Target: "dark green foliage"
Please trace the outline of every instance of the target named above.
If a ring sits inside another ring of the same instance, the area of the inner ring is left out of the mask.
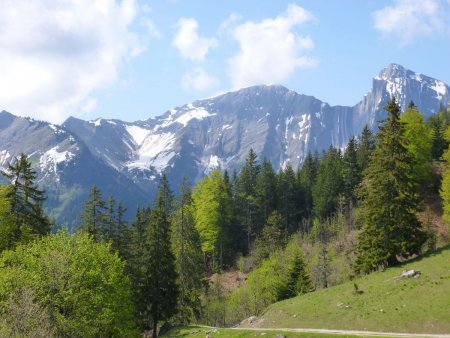
[[[279,299],[285,299],[295,297],[295,296],[313,291],[313,288],[308,274],[306,268],[301,252],[297,245],[288,249],[286,253],[289,256],[287,266],[287,278],[286,283],[284,287],[280,292]]]
[[[49,233],[51,226],[49,219],[44,213],[42,205],[46,198],[44,190],[41,190],[36,183],[36,172],[32,168],[27,156],[22,153],[19,158],[15,158],[14,162],[8,164],[7,170],[0,172],[4,177],[11,182],[11,189],[7,190],[6,198],[9,202],[9,209],[13,224],[8,243],[8,247],[13,247],[15,243],[20,241],[25,242],[30,240],[37,236],[42,236]]]
[[[155,207],[151,215],[150,221],[145,231],[145,241],[143,257],[142,278],[139,284],[140,299],[143,303],[143,315],[145,319],[144,325],[153,328],[153,337],[156,337],[157,331],[157,326],[159,321],[167,320],[177,312],[177,302],[179,294],[179,288],[177,284],[177,275],[175,265],[175,257],[171,249],[170,240],[170,226],[168,210],[170,209],[169,204],[171,201],[168,186],[162,181],[158,191]]]
[[[83,213],[80,218],[82,219],[81,231],[88,234],[92,236],[95,242],[100,242],[104,237],[105,233],[108,229],[107,224],[107,207],[102,194],[100,190],[94,185],[91,190],[89,194],[89,199],[85,202],[84,209]],[[109,217],[112,218],[112,215]]]
[[[446,133],[445,124],[441,119],[437,118],[432,124],[432,155],[433,159],[439,160],[441,157],[444,151],[448,146],[448,142],[445,137],[445,131]]]
[[[385,108],[388,113],[388,117],[383,122],[377,135],[377,145],[371,156],[368,168],[365,172],[363,186],[361,190],[362,201],[363,230],[359,238],[358,253],[356,268],[356,272],[368,272],[397,263],[397,257],[408,257],[419,252],[426,237],[416,216],[418,205],[417,186],[412,178],[412,160],[406,148],[405,130],[404,126],[400,121],[400,108],[393,98]]]
[[[264,159],[260,167],[259,173],[257,174],[255,186],[256,201],[258,209],[257,213],[259,217],[258,221],[257,232],[259,232],[262,226],[266,221],[270,214],[274,211],[277,206],[277,182],[276,175],[270,162],[266,159]]]
[[[278,201],[278,210],[282,216],[286,233],[293,233],[298,229],[300,216],[300,190],[297,182],[296,175],[291,166],[287,165],[285,169],[280,171],[278,175],[277,190],[279,198]]]
[[[175,209],[172,218],[172,234],[171,238],[173,250],[176,258],[176,264],[178,275],[178,282],[180,290],[179,312],[178,317],[181,322],[188,322],[199,319],[201,308],[201,294],[204,287],[205,275],[203,260],[203,256],[199,234],[195,228],[195,223],[193,213],[193,204],[190,187],[184,177],[181,187],[180,195],[177,199]]]
[[[366,125],[358,138],[357,143],[357,159],[358,167],[362,173],[367,167],[369,162],[370,156],[375,147],[375,138],[370,130],[367,125]]]
[[[346,201],[350,206],[356,206],[356,187],[360,184],[362,175],[361,170],[358,163],[357,152],[357,146],[356,141],[354,137],[352,137],[349,142],[345,151],[342,162],[343,190]]]
[[[320,162],[317,173],[317,177],[312,191],[313,201],[313,209],[315,217],[323,218],[332,215],[336,208],[338,203],[338,196],[343,192],[342,171],[342,160],[340,152],[337,149],[330,147],[326,153],[325,153]]]
[[[238,191],[237,200],[242,209],[241,214],[241,222],[244,226],[247,237],[247,250],[250,251],[251,247],[251,243],[257,231],[257,223],[258,217],[257,212],[256,185],[256,181],[260,168],[257,162],[257,157],[253,149],[250,149],[244,165],[240,173],[238,183]]]
[[[302,196],[303,214],[301,215],[305,218],[310,219],[312,215],[313,209],[313,201],[312,190],[316,180],[317,173],[319,162],[319,157],[317,151],[314,156],[310,152],[306,157],[303,164],[301,169],[297,172],[297,179]]]

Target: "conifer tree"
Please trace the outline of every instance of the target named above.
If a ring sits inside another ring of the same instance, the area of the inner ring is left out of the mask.
[[[312,214],[313,206],[313,202],[312,191],[316,178],[319,160],[318,159],[318,153],[316,152],[314,156],[310,153],[308,153],[305,159],[301,168],[297,174],[297,179],[302,195],[302,202],[304,210],[303,217],[310,218]]]
[[[361,172],[358,165],[357,160],[357,149],[356,141],[353,136],[349,141],[343,157],[343,165],[342,169],[343,183],[344,194],[347,199],[348,203],[352,206],[354,206],[356,202],[356,194],[355,189],[359,184],[361,180]]]
[[[257,155],[251,148],[246,159],[245,164],[240,173],[238,184],[238,196],[239,200],[238,202],[242,207],[242,224],[244,224],[244,228],[247,236],[247,250],[250,251],[251,247],[251,243],[255,234],[257,221],[258,217],[257,212],[257,203],[255,190],[256,188],[256,179],[260,168],[257,162]]]
[[[287,256],[287,277],[286,284],[280,294],[280,299],[285,299],[294,297],[301,294],[307,293],[312,291],[313,289],[310,278],[307,272],[305,264],[299,247],[294,243],[290,243],[285,251]]]
[[[259,171],[256,178],[255,186],[255,190],[257,205],[259,209],[258,213],[260,217],[260,222],[265,223],[268,217],[271,213],[276,207],[277,201],[277,195],[276,176],[271,163],[265,158],[264,158]]]
[[[417,186],[413,179],[412,170],[412,160],[406,147],[405,128],[400,119],[400,108],[393,97],[385,108],[388,114],[377,136],[377,142],[364,177],[364,183],[361,191],[362,201],[363,228],[359,238],[355,271],[360,272],[369,272],[381,267],[389,266],[397,263],[397,257],[407,257],[420,252],[421,247],[425,240],[425,234],[415,214],[418,205]]]
[[[173,249],[176,259],[176,264],[178,275],[178,282],[180,289],[180,306],[179,317],[182,322],[188,322],[194,318],[199,319],[201,303],[200,297],[204,282],[205,274],[199,234],[195,228],[191,190],[184,176],[181,188],[180,195],[177,199],[176,203],[176,207],[172,216],[172,243]]]
[[[373,135],[371,131],[367,125],[363,129],[362,133],[358,136],[357,145],[356,153],[358,166],[361,172],[361,173],[367,168],[369,161],[370,156],[372,152],[375,147],[375,140]]]
[[[22,153],[19,158],[15,158],[14,163],[9,163],[7,170],[0,172],[4,177],[11,182],[12,188],[8,190],[7,197],[10,203],[10,211],[14,219],[14,228],[11,239],[12,243],[16,243],[21,239],[22,235],[27,234],[33,236],[41,236],[49,233],[51,225],[48,217],[44,214],[42,205],[46,198],[45,191],[40,189],[35,182],[37,177],[35,170],[31,168],[31,163],[26,155]]]
[[[329,216],[334,212],[337,206],[339,196],[342,192],[342,160],[340,152],[331,146],[320,161],[318,169],[316,181],[313,187],[313,202],[314,200],[313,208],[315,216],[321,218]]]
[[[292,233],[298,229],[300,214],[300,190],[297,184],[296,176],[290,164],[288,164],[285,169],[280,171],[278,175],[277,185],[278,197],[278,210],[282,216],[286,234]]]
[[[440,160],[441,157],[444,151],[448,146],[449,144],[445,137],[446,125],[438,115],[432,124],[432,155],[433,159]]]
[[[175,257],[172,251],[170,243],[170,226],[168,210],[169,206],[168,192],[171,189],[162,181],[159,187],[155,207],[152,213],[151,219],[146,229],[145,234],[144,263],[142,279],[140,286],[141,298],[144,302],[145,313],[150,321],[154,338],[157,337],[157,326],[159,321],[167,320],[176,313],[179,290],[177,283],[177,275],[175,265]]]
[[[91,235],[95,242],[100,242],[103,238],[105,229],[105,225],[107,210],[106,204],[104,200],[101,192],[95,184],[91,190],[89,194],[89,199],[85,202],[84,207],[83,213],[81,216],[82,223],[81,228],[82,231]]]

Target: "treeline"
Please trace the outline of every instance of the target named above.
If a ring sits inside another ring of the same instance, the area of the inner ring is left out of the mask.
[[[165,322],[199,322],[216,325],[229,325],[251,315],[256,315],[273,302],[343,282],[356,276],[396,264],[436,245],[436,238],[432,225],[423,225],[416,216],[422,207],[422,192],[439,188],[440,182],[432,167],[443,156],[444,178],[441,193],[444,203],[444,217],[450,220],[450,158],[446,133],[450,119],[450,112],[443,111],[425,121],[412,103],[400,117],[400,108],[393,98],[386,108],[388,114],[375,135],[366,127],[358,137],[350,140],[345,151],[331,147],[322,153],[308,154],[299,170],[295,170],[288,164],[277,173],[266,159],[260,160],[251,149],[240,172],[213,171],[192,188],[185,179],[175,197],[166,178],[162,175],[155,204],[137,208],[135,220],[129,223],[123,219],[124,207],[111,196],[105,200],[98,187],[93,187],[80,218],[80,225],[74,237],[61,233],[52,239],[32,241],[49,233],[50,223],[42,211],[43,193],[35,184],[35,174],[24,155],[4,173],[12,184],[0,188],[0,247],[4,264],[13,270],[19,266],[18,260],[8,258],[11,252],[21,257],[28,250],[42,250],[52,240],[64,245],[71,241],[80,242],[80,250],[90,247],[107,248],[110,258],[89,262],[89,266],[99,266],[107,272],[107,264],[113,264],[118,274],[114,282],[118,296],[110,301],[108,320],[96,325],[110,336],[116,326],[132,335],[137,325],[141,331],[151,329],[156,337],[158,323]],[[10,290],[0,295],[4,326],[11,330],[15,328],[13,298],[29,298],[46,313],[51,332],[64,333],[73,328],[65,325],[73,315],[58,303],[48,300],[50,296],[38,294],[36,284],[25,283],[19,296]],[[248,275],[244,286],[232,292],[222,285],[221,272],[238,269]],[[115,324],[114,301],[123,301],[127,294],[130,302],[122,309],[124,318],[134,318],[123,325]],[[107,295],[112,280],[98,280],[91,281]],[[66,291],[58,288],[52,292],[53,299]],[[87,331],[81,336],[91,336],[92,332]]]

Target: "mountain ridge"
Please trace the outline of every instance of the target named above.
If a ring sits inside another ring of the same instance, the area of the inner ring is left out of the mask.
[[[407,69],[397,64],[390,64],[373,78],[371,90],[353,106],[333,106],[314,97],[298,93],[280,85],[258,85],[200,100],[167,110],[162,115],[134,122],[99,118],[88,122],[71,116],[61,126],[29,118],[17,117],[4,111],[0,112],[0,167],[4,167],[9,160],[23,152],[27,153],[37,169],[41,185],[51,186],[48,207],[56,207],[61,211],[54,217],[59,221],[69,206],[65,196],[71,192],[77,196],[69,200],[78,205],[69,216],[72,217],[92,184],[97,183],[88,176],[94,172],[101,183],[98,187],[107,194],[112,194],[134,209],[139,202],[142,206],[152,200],[160,174],[165,173],[176,192],[184,175],[193,183],[214,169],[240,169],[249,150],[253,149],[260,158],[266,157],[278,169],[290,164],[295,168],[301,165],[308,152],[321,151],[331,146],[344,148],[350,138],[359,134],[366,125],[376,130],[378,121],[385,116],[384,107],[393,94],[403,108],[412,100],[426,117],[434,113],[442,107],[450,107],[450,88],[444,82]],[[66,216],[63,222],[71,222]],[[77,180],[85,183],[78,185]]]

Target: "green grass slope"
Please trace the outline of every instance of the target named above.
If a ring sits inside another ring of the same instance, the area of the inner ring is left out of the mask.
[[[344,284],[290,299],[271,305],[261,317],[251,326],[260,327],[291,328],[311,328],[378,331],[391,332],[424,333],[450,333],[450,246],[421,257],[401,266],[388,269],[382,272],[377,272]],[[413,269],[421,272],[420,278],[399,278],[404,269]],[[363,293],[355,294],[354,282]]]

